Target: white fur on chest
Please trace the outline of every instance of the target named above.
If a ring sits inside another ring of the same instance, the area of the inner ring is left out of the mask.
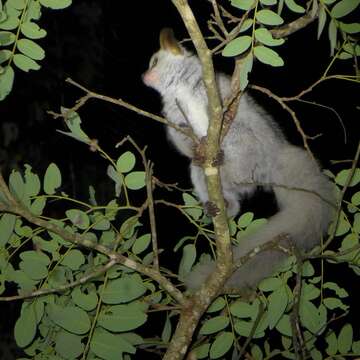
[[[183,111],[186,118],[193,130],[196,136],[200,138],[206,136],[209,122],[207,110],[207,107],[204,100],[201,96],[197,96],[190,92],[185,86],[182,86],[177,89],[177,99],[178,105],[182,108],[179,110]]]

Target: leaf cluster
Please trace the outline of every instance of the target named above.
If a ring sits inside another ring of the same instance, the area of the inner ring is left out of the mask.
[[[278,35],[277,28],[283,26],[287,26],[290,33],[298,26],[312,18],[318,18],[318,29],[317,36],[319,40],[327,23],[328,25],[328,38],[330,46],[330,52],[332,56],[337,52],[336,57],[345,60],[360,56],[360,48],[355,34],[360,33],[360,22],[348,22],[346,19],[354,15],[360,3],[358,0],[315,0],[307,3],[306,8],[293,0],[231,0],[231,5],[237,9],[241,14],[239,21],[240,26],[237,37],[228,42],[222,50],[222,55],[226,57],[242,56],[242,69],[240,77],[240,89],[244,90],[248,83],[248,75],[252,69],[254,58],[265,64],[276,67],[284,66],[284,60],[275,48],[284,44],[286,35]],[[299,18],[292,23],[285,24],[284,16],[289,17],[287,12],[292,13]]]
[[[41,66],[38,62],[45,58],[45,50],[38,44],[39,40],[45,37],[48,33],[39,24],[43,8],[47,8],[55,10],[63,9],[71,5],[72,0],[7,0],[4,4],[0,3],[0,101],[5,99],[12,89],[15,75],[14,66],[22,71],[39,70]]]

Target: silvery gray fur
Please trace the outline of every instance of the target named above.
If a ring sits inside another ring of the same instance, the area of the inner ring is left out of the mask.
[[[235,261],[257,246],[266,243],[281,234],[288,234],[299,249],[306,251],[316,246],[327,229],[333,214],[334,195],[333,186],[316,163],[305,150],[289,144],[282,132],[270,116],[247,95],[243,94],[239,105],[239,109],[223,142],[224,162],[220,169],[224,197],[228,205],[228,216],[236,216],[240,211],[242,198],[254,192],[257,184],[266,184],[273,189],[280,211],[269,219],[268,223],[252,236],[242,238],[239,244],[233,248]],[[171,122],[181,126],[191,126],[194,132],[199,138],[206,136],[208,125],[207,98],[199,58],[182,48],[182,54],[175,54],[165,49],[161,49],[152,57],[150,69],[144,74],[144,82],[158,91],[162,98],[164,115]],[[242,289],[256,286],[259,281],[273,272],[275,267],[286,257],[283,253],[273,250],[261,253],[236,271],[228,281],[225,287]],[[215,267],[212,262],[196,266],[185,281],[188,289],[198,289]],[[191,159],[193,155],[192,140],[168,126],[167,131],[169,138],[180,152]],[[195,189],[203,204],[209,199],[202,169],[191,163],[190,168],[191,178]],[[218,72],[217,81],[222,101],[230,94],[230,78]]]

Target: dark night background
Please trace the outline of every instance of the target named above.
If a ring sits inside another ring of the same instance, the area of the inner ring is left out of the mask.
[[[26,73],[17,70],[13,92],[0,105],[0,165],[7,174],[11,168],[21,167],[25,163],[32,164],[34,171],[42,175],[50,162],[56,162],[61,169],[64,177],[63,191],[74,197],[87,199],[88,184],[97,184],[103,190],[101,194],[106,198],[108,185],[113,192],[113,186],[106,176],[107,163],[82,144],[57,132],[56,128],[65,130],[61,120],[56,120],[47,114],[47,110],[58,112],[60,106],[71,107],[83,93],[65,82],[67,76],[94,91],[116,98],[120,98],[146,110],[156,113],[160,113],[160,100],[158,94],[142,85],[141,74],[146,70],[150,56],[158,47],[158,34],[162,27],[173,27],[179,40],[188,36],[176,9],[169,0],[145,1],[116,1],[76,0],[71,7],[62,11],[44,11],[41,22],[48,33],[47,37],[39,41],[46,51],[46,57],[41,63],[41,71]],[[187,160],[179,155],[167,142],[162,125],[117,106],[92,99],[80,112],[84,128],[90,137],[98,139],[100,145],[116,159],[119,150],[114,148],[115,144],[129,133],[141,148],[149,144],[147,155],[155,164],[155,175],[167,183],[179,182],[182,187],[190,188],[187,172]],[[343,129],[334,111],[302,103],[291,103],[308,135],[323,134],[309,144],[326,168],[330,165],[330,160],[351,159],[355,153],[358,137],[354,121],[359,118],[359,110],[354,108],[360,94],[353,84],[337,80],[330,80],[319,85],[305,99],[333,107],[341,117],[347,130],[347,142],[345,143]],[[255,62],[250,82],[266,87],[281,96],[295,95],[318,79],[330,61],[330,53],[326,30],[322,36],[322,41],[316,41],[317,23],[289,37],[288,41],[278,50],[285,60],[285,68],[273,68]],[[254,92],[257,99],[278,121],[292,142],[301,146],[302,141],[289,115],[274,101]],[[210,7],[206,0],[190,1],[205,33]],[[18,311],[13,304],[5,304],[4,310],[17,312],[14,317],[2,316],[0,337],[5,329],[11,329]],[[351,270],[344,266],[338,266],[342,284],[348,291],[352,284]],[[160,247],[166,247],[161,239],[177,241],[180,237],[165,227],[160,227]],[[219,56],[215,60],[217,68],[231,74],[233,61]],[[270,210],[260,206],[264,201],[264,195],[258,195],[256,203],[249,203],[249,209],[257,209],[259,216],[268,214]],[[339,62],[334,68],[336,73],[342,74],[351,72],[351,63]],[[4,135],[8,128],[15,136],[9,143],[5,143]],[[159,211],[159,218],[164,219],[166,212]],[[332,171],[337,172],[340,168],[332,165]],[[171,229],[176,228],[176,224],[172,222]]]

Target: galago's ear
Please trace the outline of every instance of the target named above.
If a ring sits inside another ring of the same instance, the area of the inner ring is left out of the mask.
[[[168,51],[175,55],[179,55],[183,54],[183,50],[177,41],[171,28],[165,28],[161,30],[159,38],[160,40],[160,49]]]

